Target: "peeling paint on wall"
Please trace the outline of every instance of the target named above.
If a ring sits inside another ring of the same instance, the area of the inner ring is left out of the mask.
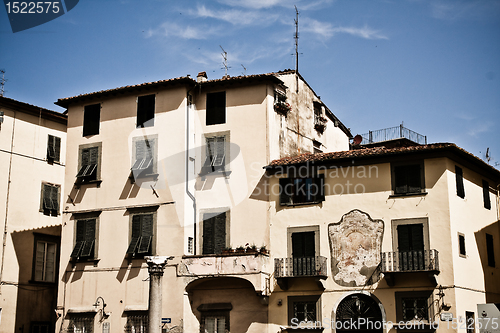
[[[372,220],[368,214],[358,210],[353,210],[343,216],[340,222],[329,224],[328,230],[330,245],[332,265],[332,274],[335,281],[338,285],[356,287],[375,283],[380,279],[378,267],[381,259],[380,257],[382,240],[384,228],[384,224],[382,220]]]

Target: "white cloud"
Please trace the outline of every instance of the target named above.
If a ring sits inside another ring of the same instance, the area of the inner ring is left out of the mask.
[[[490,122],[488,123],[482,123],[476,124],[470,128],[468,132],[466,133],[470,136],[476,137],[480,134],[487,132],[489,132],[493,124]]]
[[[272,23],[277,20],[279,16],[276,14],[272,14],[255,11],[244,11],[233,9],[216,11],[208,9],[204,6],[198,6],[196,11],[190,13],[193,15],[199,17],[208,18],[212,18],[225,21],[230,23],[234,25],[253,25],[265,23],[268,24]]]
[[[484,19],[485,17],[495,15],[500,11],[500,2],[497,0],[472,0],[465,1],[457,0],[451,1],[443,0],[441,1],[435,1],[430,3],[432,17],[445,20],[454,20],[466,18]]]
[[[336,0],[271,0],[218,0],[218,2],[227,5],[235,7],[239,7],[255,9],[266,9],[277,6],[291,8],[295,5],[297,6],[299,10],[305,10],[316,9],[320,7],[325,4],[331,3]]]
[[[302,20],[303,24],[303,28],[300,30],[313,33],[325,38],[329,38],[339,33],[343,33],[367,39],[388,39],[388,37],[382,34],[378,31],[372,29],[367,26],[362,28],[352,27],[333,27],[331,23],[322,22],[312,19],[306,19]]]
[[[205,27],[181,26],[175,23],[165,22],[155,29],[149,29],[147,32],[146,37],[151,37],[157,35],[168,37],[177,37],[185,39],[205,39],[213,35],[217,34],[220,30],[219,28],[213,26],[204,28]]]
[[[378,31],[377,31],[366,26],[362,28],[350,27],[337,27],[333,29],[335,33],[346,33],[355,36],[367,39],[388,39],[388,37],[382,34]]]

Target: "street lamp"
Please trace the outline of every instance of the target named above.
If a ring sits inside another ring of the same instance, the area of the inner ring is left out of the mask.
[[[105,312],[106,303],[105,302],[103,298],[104,297],[98,296],[94,304],[92,305],[96,308],[98,308],[99,304],[99,302],[100,300],[102,304],[101,315],[101,320],[106,319],[109,317],[109,314]]]

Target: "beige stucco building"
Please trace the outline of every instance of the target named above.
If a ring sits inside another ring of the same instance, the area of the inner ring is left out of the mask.
[[[0,213],[2,224],[3,237],[0,262],[0,332],[45,332],[54,331],[56,319],[55,309],[56,305],[61,225],[61,209],[60,204],[63,187],[66,145],[66,115],[4,97],[0,97],[0,167],[2,171],[0,179]]]
[[[499,292],[495,282],[499,275],[493,258],[500,256],[498,242],[498,171],[452,144],[417,145],[404,139],[385,147],[349,146],[350,130],[328,109],[301,76],[292,71],[208,80],[204,71],[195,79],[186,77],[141,84],[60,99],[55,103],[68,109],[66,170],[60,259],[57,332],[145,332],[148,327],[150,279],[146,257],[155,256],[171,257],[162,269],[161,285],[152,284],[162,296],[161,322],[153,324],[173,332],[291,332],[294,318],[318,321],[328,318],[346,322],[348,313],[363,306],[372,312],[367,317],[385,322],[416,317],[433,324],[444,311],[456,317],[475,315],[477,303],[498,302]]]

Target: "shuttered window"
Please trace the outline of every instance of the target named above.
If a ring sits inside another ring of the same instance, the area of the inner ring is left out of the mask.
[[[456,184],[456,188],[457,196],[461,197],[459,198],[464,198],[465,196],[464,184],[463,179],[463,171],[461,167],[455,166]]]
[[[61,138],[55,136],[49,135],[48,134],[47,153],[47,160],[57,162],[61,161],[60,160]]]
[[[465,237],[465,235],[460,233],[458,234],[459,248],[459,255],[463,257],[466,257]]]
[[[135,178],[137,178],[141,176],[150,175],[154,173],[155,140],[153,139],[146,139],[142,140],[135,140],[135,160],[133,164],[131,169]]]
[[[226,95],[225,90],[224,92],[210,93],[207,94],[206,111],[206,125],[222,124],[226,122]]]
[[[493,267],[495,267],[496,262],[495,264],[494,245],[494,240],[492,235],[490,234],[486,234],[486,240],[487,256],[488,266]]]
[[[46,215],[50,215],[57,216],[59,211],[60,186],[53,185],[47,184],[42,184],[42,210]]]
[[[153,93],[152,95],[140,96],[137,99],[137,128],[151,127],[154,126],[155,106],[155,96]]]
[[[225,212],[221,213],[214,213],[204,214],[203,223],[203,254],[220,254],[226,246],[226,213]]]
[[[398,240],[398,252],[420,251],[424,251],[424,241],[423,224],[411,224],[399,225],[397,226]]]
[[[407,165],[395,166],[393,170],[394,182],[394,194],[413,194],[422,192],[421,164],[415,164],[413,165]]]
[[[491,204],[489,190],[489,182],[485,180],[482,181],[483,192],[483,196],[484,208],[489,209],[491,209]]]
[[[89,148],[85,148],[81,149],[81,166],[76,176],[78,180],[85,181],[91,181],[97,179],[97,175],[99,156],[99,147],[93,147]]]
[[[74,259],[83,258],[94,258],[94,253],[96,237],[96,219],[87,219],[85,220],[76,220],[76,228],[75,245],[70,257]]]
[[[312,178],[279,178],[280,201],[280,205],[285,206],[308,203],[315,203],[325,201],[324,188],[324,174],[320,174],[316,177]]]
[[[226,153],[226,141],[224,136],[220,136],[216,137],[210,137],[206,138],[206,159],[202,169],[202,174],[207,174],[211,172],[219,171],[223,171],[225,169]]]
[[[57,245],[56,243],[44,241],[37,241],[35,247],[35,261],[34,280],[37,281],[50,282],[54,282],[55,280],[56,259]]]
[[[297,232],[292,234],[292,257],[315,257],[315,231],[309,232]]]
[[[147,255],[151,254],[152,243],[153,233],[153,220],[154,214],[142,214],[138,215],[132,215],[131,240],[129,246],[127,250],[127,255],[132,256],[142,255]]]
[[[95,135],[99,134],[100,118],[100,104],[95,104],[91,105],[84,106],[84,111],[83,132],[83,136]]]

